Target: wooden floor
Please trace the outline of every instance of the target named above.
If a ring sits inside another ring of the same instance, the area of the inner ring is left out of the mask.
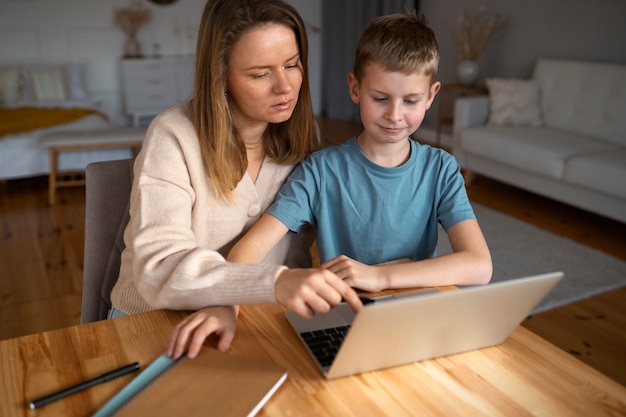
[[[60,189],[56,206],[49,207],[47,203],[47,178],[0,182],[0,339],[4,339],[77,324],[80,316],[81,300],[82,260],[84,232],[84,189],[80,187]],[[626,386],[626,287],[542,313],[525,320],[523,325],[583,361]],[[520,190],[483,177],[478,177],[467,189],[472,200],[620,258],[626,260],[626,224],[613,221]],[[333,143],[335,138],[344,139],[359,132],[359,126],[349,122],[319,120],[323,143]]]

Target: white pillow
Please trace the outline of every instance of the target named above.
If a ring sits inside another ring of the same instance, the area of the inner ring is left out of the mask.
[[[21,99],[20,88],[20,71],[16,68],[12,68],[10,69],[0,69],[0,104],[8,104],[17,102]]]
[[[86,85],[85,76],[84,69],[85,71],[84,65],[76,63],[71,63],[66,65],[65,64],[66,76],[67,74],[68,91],[71,99],[78,99],[82,100],[90,98],[86,90]]]
[[[487,85],[490,97],[490,113],[488,125],[493,126],[543,126],[543,121],[540,108],[539,97],[539,84],[534,80],[508,79],[499,79],[494,78],[485,80]]]
[[[33,98],[39,101],[54,100],[64,100],[68,98],[68,91],[65,73],[63,67],[43,67],[41,68],[32,68],[28,70],[31,90],[34,97]]]
[[[47,102],[61,102],[65,100],[89,100],[90,96],[86,88],[85,71],[85,65],[81,63],[69,63],[65,64],[36,64],[32,66],[24,68],[25,80],[20,99],[23,105],[32,105],[37,106],[45,104],[38,100],[31,81],[28,73],[32,70],[36,71],[41,70],[53,72],[61,71],[64,77],[64,81],[66,90],[66,95],[62,97],[62,94],[57,94],[57,98],[44,100]]]

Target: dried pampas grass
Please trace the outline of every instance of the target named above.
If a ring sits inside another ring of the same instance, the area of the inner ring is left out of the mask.
[[[495,36],[501,32],[506,25],[506,20],[502,15],[489,13],[484,6],[476,11],[472,12],[463,11],[457,21],[457,37],[460,59],[463,61],[475,61],[486,49]]]
[[[151,21],[152,15],[151,11],[143,6],[140,1],[136,0],[131,3],[131,6],[114,9],[113,22],[119,28],[130,38],[135,38],[138,31],[143,25]]]

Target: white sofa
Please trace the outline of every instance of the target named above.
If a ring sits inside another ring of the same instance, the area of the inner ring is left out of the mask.
[[[541,59],[536,62],[532,82],[537,86],[539,123],[519,123],[492,125],[490,113],[497,113],[492,101],[494,91],[490,89],[490,96],[468,97],[457,99],[455,106],[452,151],[466,173],[477,173],[622,222],[626,222],[626,65],[567,60]],[[514,91],[507,96],[514,102],[517,95]],[[519,115],[525,110],[519,109],[512,112]]]

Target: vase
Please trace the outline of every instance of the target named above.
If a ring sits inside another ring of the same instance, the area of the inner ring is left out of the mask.
[[[140,44],[135,37],[129,37],[126,41],[124,49],[124,58],[138,58],[142,57],[141,52]]]
[[[471,61],[467,60],[460,63],[457,68],[457,76],[459,81],[462,85],[469,86],[473,85],[477,82],[479,74],[480,69],[476,61]]]

